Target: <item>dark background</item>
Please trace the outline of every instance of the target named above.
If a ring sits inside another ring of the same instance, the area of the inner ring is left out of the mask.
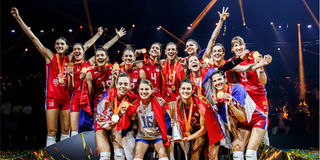
[[[285,125],[291,127],[290,134],[310,134],[314,138],[318,137],[319,94],[319,29],[301,0],[269,0],[265,1],[243,0],[243,8],[247,26],[242,25],[242,19],[238,0],[221,0],[216,2],[211,9],[188,38],[197,40],[201,47],[205,48],[219,18],[217,11],[221,11],[223,6],[229,7],[230,16],[226,22],[226,35],[222,37],[223,27],[216,42],[222,43],[226,49],[226,59],[234,56],[230,51],[230,44],[232,37],[239,35],[245,39],[248,49],[257,50],[263,54],[269,54],[273,56],[273,61],[266,69],[269,79],[266,86],[270,105],[270,114],[274,110],[276,119],[268,128],[278,125],[278,121],[281,116],[283,106],[286,105],[292,120]],[[45,62],[32,43],[24,33],[10,13],[10,8],[14,6],[18,8],[21,17],[45,46],[55,51],[53,47],[55,40],[61,36],[67,37],[71,44],[78,42],[83,43],[90,38],[90,33],[83,0],[6,0],[1,2],[1,103],[3,107],[7,103],[11,103],[10,114],[2,111],[1,122],[1,149],[20,149],[25,147],[24,143],[29,144],[31,138],[35,148],[44,146],[46,132],[44,108],[44,102]],[[210,1],[206,0],[127,0],[87,0],[94,35],[100,25],[108,28],[104,35],[96,43],[97,47],[102,45],[115,35],[114,28],[126,27],[127,35],[120,40],[137,48],[148,48],[153,42],[157,41],[165,45],[169,41],[178,42],[165,32],[155,28],[160,25],[178,37],[182,37],[187,30],[187,26],[197,17]],[[298,55],[298,23],[301,23],[301,34],[303,48],[313,52],[303,52],[305,77],[307,90],[307,103],[309,107],[310,116],[304,113],[299,117],[297,113],[299,86],[298,78],[299,74]],[[117,43],[109,51],[111,62],[120,61],[120,55],[116,52],[124,50],[124,45]],[[319,0],[308,0],[307,3],[314,14],[319,20]],[[31,115],[25,114],[18,105],[24,107],[30,105],[34,108]],[[283,38],[277,37],[269,22],[274,22],[278,34]],[[185,57],[184,46],[180,44],[179,55]],[[91,57],[94,53],[93,46],[87,53],[87,57]],[[307,28],[307,25],[312,25],[312,28]],[[281,48],[281,54],[277,49]],[[132,29],[132,24],[136,25]],[[15,29],[15,33],[10,32]],[[44,33],[39,32],[44,29]],[[25,48],[29,49],[25,53]],[[69,33],[70,28],[73,32]]]

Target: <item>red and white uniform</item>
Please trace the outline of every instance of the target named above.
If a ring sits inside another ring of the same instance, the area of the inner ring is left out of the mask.
[[[258,109],[263,113],[266,114],[268,113],[268,102],[267,100],[265,86],[260,83],[258,75],[256,71],[253,71],[249,72],[236,72],[236,76],[238,83],[239,83],[245,88],[249,95],[256,104]],[[255,63],[253,56],[252,55],[239,64],[240,65],[248,65],[254,63]]]
[[[46,64],[46,99],[45,106],[46,110],[51,109],[55,109],[66,110],[70,109],[70,104],[71,94],[68,88],[67,83],[67,63],[69,62],[69,58],[66,56],[62,58],[59,58],[59,62],[61,66],[61,70],[63,70],[62,77],[64,81],[61,85],[59,82],[59,78],[61,77],[59,69],[58,62],[57,54],[54,54],[53,58],[49,64]]]
[[[111,84],[112,78],[112,73],[111,75],[112,68],[112,64],[108,64],[110,65],[106,66],[106,70],[104,71],[100,71],[99,72],[98,67],[95,67],[91,70],[90,70],[92,77],[93,91],[92,98],[93,96],[94,108],[94,113],[96,113],[97,104],[105,93],[107,92]]]
[[[199,78],[195,78],[193,77],[193,73],[190,73],[190,79],[193,84],[194,88],[194,93],[198,95],[199,97],[199,92],[201,92],[200,96],[201,95],[205,97],[205,92],[203,88],[202,83],[208,71],[208,68],[204,67],[201,67],[201,76]]]
[[[179,95],[179,90],[180,82],[184,79],[185,75],[184,69],[183,68],[179,61],[175,61],[177,62],[174,64],[168,65],[168,61],[165,61],[163,65],[162,71],[163,75],[164,76],[160,78],[163,78],[161,90],[162,93],[161,94],[167,102],[175,101],[177,96]],[[171,78],[172,76],[172,80]]]
[[[150,81],[152,83],[154,92],[153,94],[158,97],[160,97],[161,96],[160,91],[161,77],[161,73],[159,68],[157,64],[151,64],[149,60],[143,62],[143,67],[141,68],[145,71],[146,75],[146,79]]]
[[[71,105],[71,112],[79,112],[79,107],[81,94],[82,82],[84,79],[81,80],[80,77],[81,72],[82,68],[87,68],[88,71],[92,65],[90,61],[82,60],[80,62],[76,62],[73,64],[74,78],[74,89],[72,94]]]
[[[129,72],[125,70],[125,66],[123,65],[120,66],[121,72],[124,72],[130,76],[131,82],[131,91],[135,93],[136,94],[138,94],[138,87],[140,80],[140,75],[141,69],[135,69]]]

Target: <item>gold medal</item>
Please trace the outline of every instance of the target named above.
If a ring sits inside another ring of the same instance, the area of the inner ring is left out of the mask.
[[[172,91],[176,90],[175,89],[175,86],[171,86]]]
[[[188,131],[186,132],[185,132],[187,136],[190,136],[192,134]]]
[[[81,70],[81,72],[86,73],[87,72],[87,68],[85,67],[84,66]]]
[[[120,68],[118,63],[116,62],[115,62],[112,67],[114,69],[118,69],[119,71]]]
[[[144,54],[147,52],[146,48],[144,48],[140,51]]]
[[[59,83],[61,84],[65,83],[64,82],[63,78],[59,78]]]
[[[208,64],[210,63],[210,60],[207,58],[205,58],[204,61],[207,65]]]
[[[111,119],[112,119],[113,122],[118,122],[120,118],[119,115],[115,114],[114,114]]]
[[[72,62],[68,62],[68,67],[73,67],[73,63]]]
[[[254,59],[258,58],[260,54],[258,51],[255,51],[252,55]]]
[[[219,99],[223,99],[223,95],[225,94],[221,91],[220,90],[217,94],[217,98]]]
[[[129,104],[127,101],[124,101],[122,105],[122,107],[124,107],[128,108]]]

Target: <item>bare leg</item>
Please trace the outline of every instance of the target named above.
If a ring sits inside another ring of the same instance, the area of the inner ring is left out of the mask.
[[[149,145],[142,142],[136,142],[134,154],[134,158],[143,159],[146,151],[147,151]]]
[[[220,145],[218,144],[212,144],[214,145],[209,146],[209,160],[218,160],[218,154]]]
[[[251,134],[247,148],[247,150],[257,150],[260,144],[261,143],[264,136],[266,132],[266,130],[259,128],[253,128],[251,132]]]
[[[57,132],[58,122],[59,110],[57,109],[48,109],[50,110],[46,110],[46,114],[47,130],[47,135],[49,136],[53,136],[55,137]]]
[[[64,134],[69,135],[70,133],[70,110],[60,110],[59,116],[60,116],[61,129],[61,133]]]
[[[79,116],[79,112],[70,112],[70,117],[71,127],[72,131],[78,131]]]
[[[200,137],[195,139],[192,144],[191,147],[191,158],[189,159],[194,160],[198,160],[200,157],[200,153],[204,144],[205,143],[207,139],[206,136],[202,136]]]
[[[162,158],[167,157],[168,159],[167,151],[166,153],[166,148],[164,146],[162,141],[160,141],[155,144],[154,145],[155,148],[159,156],[159,158]]]

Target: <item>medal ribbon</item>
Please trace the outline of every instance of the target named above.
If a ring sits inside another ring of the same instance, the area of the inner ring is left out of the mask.
[[[170,63],[169,65],[169,60],[167,60],[168,70],[169,68],[169,74],[172,84],[172,86],[174,86],[174,82],[175,82],[174,76],[172,76],[171,72]],[[175,72],[175,66],[174,64],[173,72]]]
[[[189,132],[190,130],[191,119],[193,110],[194,103],[192,99],[192,101],[189,109],[189,113],[188,118],[187,120],[185,109],[184,112],[184,117],[186,118],[184,118],[186,130],[186,132]]]
[[[66,57],[64,57],[62,69],[61,66],[59,57],[57,54],[56,58],[57,56],[57,60],[59,71],[60,76],[61,80],[63,77],[64,67],[65,69],[64,65],[65,66]]]
[[[119,105],[118,107],[118,102],[117,97],[115,97],[115,101],[114,110],[114,114],[118,115],[119,112],[121,108],[122,103],[124,102],[127,96],[125,96],[122,100],[120,104]]]
[[[74,64],[80,64],[84,63],[84,60],[83,59],[77,62],[74,62]]]
[[[202,78],[200,75],[199,80],[199,89],[196,91],[199,93],[197,93],[199,96],[202,95]],[[197,83],[196,78],[192,77],[194,82],[196,85],[197,87]]]

